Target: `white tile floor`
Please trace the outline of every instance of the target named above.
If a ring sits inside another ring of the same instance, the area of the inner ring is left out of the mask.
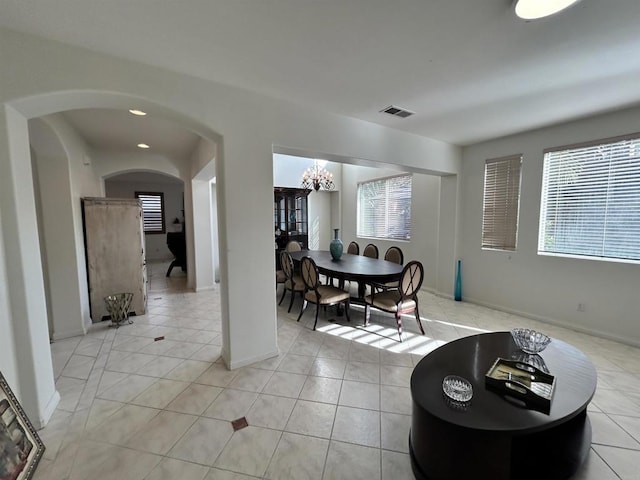
[[[48,426],[39,432],[47,447],[34,479],[39,480],[198,480],[259,478],[276,479],[413,479],[407,449],[411,410],[409,381],[412,369],[422,356],[443,343],[466,335],[521,326],[537,328],[577,346],[590,356],[599,372],[598,389],[589,409],[593,430],[593,444],[588,460],[576,478],[595,480],[640,478],[640,349],[480,307],[422,293],[421,304],[426,336],[418,335],[414,318],[405,319],[406,340],[399,344],[392,319],[375,317],[368,331],[328,320],[332,314],[321,314],[318,331],[312,332],[314,305],[297,324],[298,299],[291,314],[278,308],[279,357],[229,372],[220,361],[220,313],[218,292],[186,292],[184,273],[175,270],[169,280],[164,277],[166,265],[153,263],[150,267],[149,313],[116,330],[101,324],[84,337],[76,337],[51,344],[57,386],[62,399]],[[246,417],[250,426],[234,432],[230,420]],[[362,312],[353,310],[352,325],[361,324]]]

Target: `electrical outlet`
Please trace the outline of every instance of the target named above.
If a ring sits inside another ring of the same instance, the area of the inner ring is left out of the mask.
[[[577,307],[577,311],[580,312],[585,312],[586,310],[586,304],[584,303],[578,303]]]

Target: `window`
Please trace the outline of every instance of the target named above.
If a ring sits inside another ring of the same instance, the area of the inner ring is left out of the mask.
[[[164,200],[163,192],[135,192],[135,197],[141,200],[143,212],[143,224],[144,232],[153,234],[155,233],[160,234],[165,233],[165,223]]]
[[[640,260],[640,133],[579,145],[545,150],[541,205],[538,253],[626,260]]]
[[[361,237],[381,239],[409,240],[411,235],[411,195],[412,175],[406,174],[402,175],[359,183],[357,189],[357,236]]]
[[[486,160],[485,165],[483,212],[482,237],[482,248],[490,249],[511,250],[516,250],[520,191],[522,154],[502,158]]]

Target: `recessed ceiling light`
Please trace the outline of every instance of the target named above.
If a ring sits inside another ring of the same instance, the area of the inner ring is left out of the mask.
[[[142,149],[149,149],[150,147],[150,146],[144,143],[139,143],[137,146]]]
[[[571,6],[581,0],[515,0],[515,12],[518,17],[527,20],[537,19],[549,16],[557,13]]]
[[[134,115],[140,116],[144,116],[148,114],[147,113],[141,110],[135,109],[130,109],[129,112]]]

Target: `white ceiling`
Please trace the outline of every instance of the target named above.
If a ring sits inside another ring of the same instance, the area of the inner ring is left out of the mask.
[[[127,0],[1,0],[0,25],[98,51],[237,86],[325,110],[462,145],[634,105],[640,103],[640,0],[585,0],[553,17],[528,23],[514,17],[511,0],[191,0],[187,1]],[[391,104],[417,112],[407,120],[382,114],[379,110]]]
[[[123,110],[107,109],[82,109],[68,111],[63,114],[65,118],[83,137],[91,147],[99,150],[125,152],[135,150],[152,154],[160,154],[172,158],[181,159],[189,156],[197,145],[200,137],[196,134],[173,121],[153,115],[137,116]],[[150,145],[149,149],[142,150],[137,147],[140,142]]]

